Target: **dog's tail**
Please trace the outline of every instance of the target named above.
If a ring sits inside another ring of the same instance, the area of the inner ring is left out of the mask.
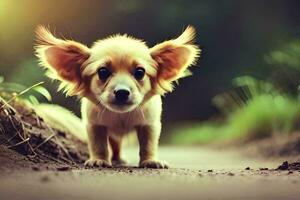
[[[74,136],[84,143],[87,143],[87,134],[81,119],[78,117],[72,112],[58,105],[52,104],[38,104],[40,105],[35,105],[33,108],[38,115],[48,124],[52,127],[59,130],[60,131],[68,133]]]

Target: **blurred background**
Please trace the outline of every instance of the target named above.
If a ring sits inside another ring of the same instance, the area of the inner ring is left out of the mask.
[[[197,42],[203,50],[201,58],[196,66],[192,68],[193,76],[181,80],[174,93],[168,94],[164,100],[163,122],[164,124],[163,141],[171,143],[202,144],[217,140],[226,140],[234,138],[249,140],[267,137],[276,134],[294,134],[300,127],[300,107],[298,86],[300,82],[300,1],[294,0],[254,0],[250,1],[238,0],[116,0],[51,0],[46,1],[34,0],[0,0],[0,67],[1,85],[0,89],[7,90],[9,84],[17,88],[28,87],[40,81],[46,81],[44,86],[52,96],[52,103],[60,104],[71,109],[78,114],[80,105],[76,98],[67,98],[61,93],[56,93],[57,83],[49,81],[43,74],[43,70],[38,66],[33,47],[34,43],[34,29],[40,24],[48,26],[59,36],[74,39],[90,46],[94,41],[116,33],[126,33],[145,40],[149,46],[178,35],[188,25],[193,25],[197,30]],[[37,95],[37,99],[41,102],[48,101]]]

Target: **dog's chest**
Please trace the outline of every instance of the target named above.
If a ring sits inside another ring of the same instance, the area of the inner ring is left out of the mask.
[[[135,126],[142,125],[145,123],[145,120],[142,113],[140,112],[135,111],[128,113],[120,114],[109,112],[103,115],[102,119],[99,119],[98,123],[105,126],[110,130],[116,133],[119,133],[124,134],[128,132],[129,132],[135,128]]]
[[[161,100],[159,96],[155,97],[157,98],[152,98],[147,104],[147,106],[144,105],[142,108],[138,108],[130,112],[126,113],[119,113],[113,112],[103,107],[96,106],[85,99],[83,100],[82,105],[82,112],[83,122],[86,124],[91,124],[98,125],[106,127],[111,133],[116,134],[125,134],[130,132],[135,129],[136,126],[151,125],[156,123],[160,123],[161,107]]]

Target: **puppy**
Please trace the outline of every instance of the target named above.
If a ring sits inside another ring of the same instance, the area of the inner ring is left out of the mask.
[[[41,26],[36,29],[37,40],[36,53],[42,66],[46,67],[48,76],[61,82],[59,89],[63,89],[66,94],[70,96],[76,95],[82,99],[82,121],[85,127],[88,137],[89,159],[85,162],[85,166],[104,167],[109,167],[113,164],[124,164],[125,162],[121,157],[121,148],[123,136],[134,130],[137,134],[140,147],[140,159],[139,166],[146,168],[168,168],[167,163],[158,160],[157,152],[161,128],[162,96],[173,89],[173,82],[187,75],[188,67],[194,64],[200,53],[200,49],[193,43],[195,36],[195,29],[189,25],[178,38],[160,43],[150,48],[143,41],[127,35],[115,35],[95,42],[91,48],[74,41],[57,38],[45,28]],[[112,150],[112,156],[109,152],[109,144]]]

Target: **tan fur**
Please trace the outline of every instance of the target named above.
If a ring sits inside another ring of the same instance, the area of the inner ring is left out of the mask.
[[[158,161],[157,151],[161,128],[161,114],[162,108],[161,95],[173,90],[172,83],[185,75],[188,67],[194,63],[200,52],[199,48],[192,43],[195,36],[195,29],[189,26],[178,38],[164,42],[150,48],[142,41],[126,35],[115,35],[98,41],[90,48],[77,42],[66,40],[57,39],[46,28],[38,27],[37,32],[38,40],[37,53],[42,65],[52,72],[52,78],[60,80],[68,95],[76,95],[82,98],[82,123],[86,130],[82,134],[87,134],[90,158],[85,165],[92,166],[109,167],[112,163],[119,164],[125,163],[121,157],[121,147],[123,135],[135,130],[137,133],[140,146],[140,167],[161,168],[168,167],[164,162]],[[130,93],[128,103],[121,106],[114,103],[115,99],[114,91],[119,87],[126,88]],[[107,80],[101,80],[96,73],[100,67],[106,67],[112,73]],[[134,70],[139,67],[145,68],[146,75],[140,80],[136,80],[133,75]],[[109,156],[109,143],[113,154]]]

